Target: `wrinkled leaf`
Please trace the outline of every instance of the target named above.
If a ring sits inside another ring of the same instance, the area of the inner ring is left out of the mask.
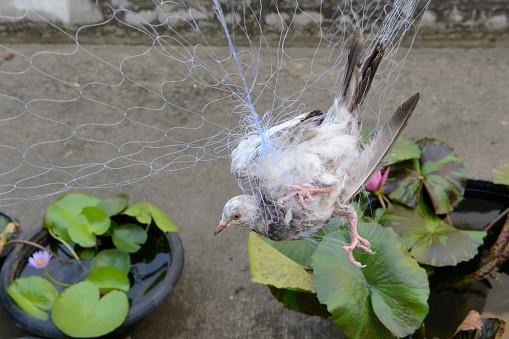
[[[55,234],[67,241],[72,241],[67,233],[67,229],[71,222],[79,215],[80,215],[84,207],[95,206],[99,201],[99,199],[91,195],[82,193],[72,193],[68,194],[64,194],[48,206],[46,215],[43,222],[45,228],[51,228]]]
[[[439,140],[424,138],[417,142],[421,152],[421,158],[406,161],[393,165],[388,179],[383,189],[384,193],[389,195],[390,198],[407,206],[415,208],[422,195],[421,190],[424,185],[432,201],[436,214],[442,214],[450,212],[462,200],[466,184],[467,173],[463,164],[453,150],[443,142]]]
[[[291,289],[308,292],[314,292],[310,274],[303,267],[279,252],[268,244],[264,242],[261,238],[254,233],[251,233],[249,238],[248,245],[250,264],[252,276],[251,281],[255,283],[270,285],[281,288]]]
[[[92,260],[90,268],[92,270],[102,267],[114,267],[127,274],[130,269],[131,263],[129,254],[125,251],[120,249],[106,249],[98,253],[96,257]]]
[[[392,199],[405,205],[411,207],[415,207],[421,194],[421,180],[423,179],[420,166],[419,159],[411,159],[392,165],[388,178],[381,191]]]
[[[128,204],[129,200],[129,196],[125,194],[120,194],[119,196],[113,197],[101,200],[96,206],[104,211],[110,217],[118,214],[124,210]]]
[[[49,318],[47,311],[51,310],[54,301],[57,297],[58,293],[51,283],[40,277],[30,276],[15,279],[7,288],[7,292],[18,307],[28,314],[38,319],[45,321]]]
[[[283,304],[284,308],[301,313],[312,316],[319,316],[323,318],[327,318],[331,316],[327,309],[326,305],[321,304],[318,299],[315,293],[303,292],[285,289],[279,289],[273,286],[268,285],[269,289],[274,297]]]
[[[176,226],[167,214],[155,206],[151,204],[147,203],[137,203],[127,207],[123,214],[134,217],[138,220],[137,221],[143,224],[149,225],[153,219],[155,223],[162,231],[167,232],[178,232],[178,228]]]
[[[75,337],[88,338],[101,336],[111,332],[123,323],[127,315],[129,307],[127,297],[125,293],[120,291],[112,291],[100,298],[99,288],[93,283],[85,281],[72,286],[64,291],[54,302],[52,312],[52,318],[56,326],[67,335]]]
[[[101,294],[109,292],[116,289],[116,290],[127,291],[130,289],[130,283],[127,274],[114,267],[103,266],[92,270],[86,278],[85,280],[94,283],[98,287]]]
[[[68,232],[72,241],[83,247],[93,247],[96,243],[96,235],[102,235],[107,231],[110,225],[111,221],[108,215],[102,210],[96,207],[86,207],[82,209],[82,214],[78,215],[70,224],[68,227]]]
[[[410,142],[400,137],[397,141],[393,150],[388,156],[387,159],[388,160],[386,165],[391,165],[404,160],[420,158],[421,152],[418,145],[414,142]]]
[[[14,222],[10,222],[8,223],[2,227],[2,231],[0,233],[0,253],[2,252],[7,241],[14,235],[19,226],[20,225]],[[10,221],[10,219],[6,218],[7,219]],[[0,220],[2,216],[0,216]]]
[[[115,246],[116,247],[125,251],[129,253],[136,253],[147,240],[147,234],[144,229],[140,226],[135,224],[125,224],[116,228],[113,233],[112,240]]]
[[[324,239],[313,255],[312,266],[314,270],[312,278],[319,300],[326,305],[338,327],[350,338],[391,338],[391,332],[399,338],[410,334],[418,328],[428,312],[427,300],[430,292],[426,273],[409,254],[405,246],[391,228],[375,227],[371,224],[360,222],[357,228],[361,236],[368,237],[375,255],[370,255],[359,250],[354,251],[354,258],[367,266],[363,268],[358,268],[348,262],[346,252],[334,254],[325,246],[328,242]],[[338,233],[332,233],[328,236],[332,242],[342,242],[342,236]]]
[[[312,245],[309,240],[305,239],[292,241],[286,241],[278,242],[267,239],[263,240],[273,247],[278,251],[290,259],[303,266],[309,266],[311,263],[311,257],[314,251],[316,246]]]
[[[495,318],[482,318],[480,314],[475,310],[471,310],[464,320],[459,326],[456,332],[450,339],[502,339],[505,329],[505,321]]]
[[[496,168],[493,174],[493,183],[498,184],[509,185],[509,163],[506,163]]]
[[[382,218],[382,225],[385,227],[392,227],[401,239],[410,250],[411,255],[420,263],[435,266],[446,266],[455,265],[460,262],[472,259],[478,252],[478,248],[482,243],[486,233],[482,231],[467,231],[459,230],[446,223],[434,214],[432,210],[422,201],[418,205],[416,209],[410,209],[400,205],[392,204],[384,214]]]

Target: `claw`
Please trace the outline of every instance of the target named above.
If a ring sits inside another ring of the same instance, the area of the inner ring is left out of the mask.
[[[356,248],[362,249],[371,255],[376,254],[370,248],[370,244],[368,240],[360,236],[357,232],[357,215],[356,210],[352,209],[348,211],[348,216],[350,224],[350,235],[351,241],[350,245],[344,246],[343,245],[342,249],[347,252],[348,261],[357,267],[362,268],[366,267],[366,265],[363,265],[354,259],[353,254],[353,250]]]
[[[309,187],[297,185],[288,184],[284,186],[291,191],[286,195],[278,199],[277,203],[280,207],[286,201],[295,196],[298,195],[298,201],[303,208],[308,209],[310,208],[304,201],[304,199],[313,202],[316,200],[311,196],[311,193],[330,193],[335,189],[335,185],[324,187]]]

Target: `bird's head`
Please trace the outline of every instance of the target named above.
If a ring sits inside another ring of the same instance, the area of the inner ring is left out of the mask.
[[[252,220],[255,215],[258,211],[258,209],[255,197],[250,195],[241,195],[233,198],[228,201],[225,205],[223,209],[222,218],[219,224],[214,233],[215,236],[224,229],[231,226],[238,226],[249,227]]]

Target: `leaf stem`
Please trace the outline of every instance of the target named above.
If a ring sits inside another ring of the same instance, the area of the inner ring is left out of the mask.
[[[387,208],[384,201],[382,197],[382,194],[377,194],[377,197],[381,205],[384,210],[387,209]]]
[[[6,242],[5,245],[6,245],[13,243],[22,243],[34,246],[35,247],[37,247],[50,253],[54,257],[60,259],[60,258],[57,254],[45,247],[41,245],[30,241],[18,239],[13,239],[11,240]]]
[[[68,284],[62,283],[61,283],[52,278],[47,271],[46,268],[43,268],[43,270],[48,279],[55,284],[63,287],[68,287],[73,286]]]
[[[79,257],[70,245],[63,239],[54,234],[52,230],[49,228],[48,227],[48,232],[50,233],[52,237],[60,242],[71,252],[73,256],[78,262],[82,267],[82,268],[86,269],[86,268],[83,264],[79,258]]]
[[[507,214],[509,213],[509,207],[502,212],[491,222],[486,226],[483,230],[487,232],[490,229],[503,217]]]

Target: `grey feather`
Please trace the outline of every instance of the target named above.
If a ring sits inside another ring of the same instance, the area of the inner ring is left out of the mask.
[[[360,146],[364,149],[359,157],[358,168],[365,169],[366,175],[351,183],[352,190],[346,193],[343,203],[348,203],[373,177],[384,165],[384,161],[387,156],[392,150],[400,134],[407,124],[409,119],[413,112],[419,100],[420,94],[416,93],[398,108],[389,121],[380,129],[373,134],[368,144]]]

